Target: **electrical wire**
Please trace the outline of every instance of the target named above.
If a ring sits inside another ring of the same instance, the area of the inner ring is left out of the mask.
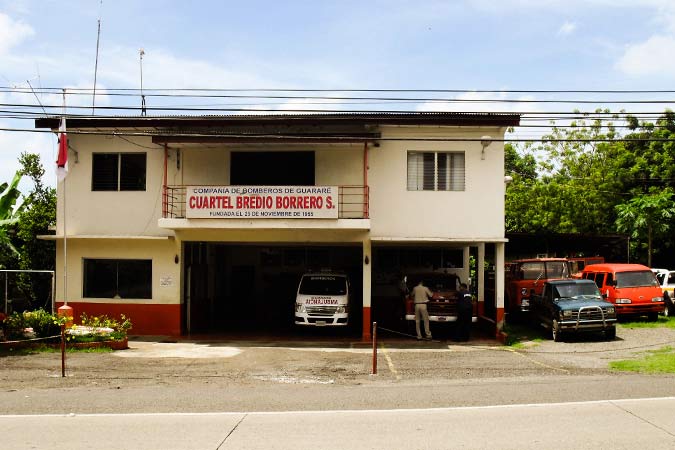
[[[470,89],[398,89],[338,88],[223,88],[144,88],[144,92],[373,92],[377,93],[388,92],[421,93],[425,92],[434,93],[566,93],[636,94],[657,93],[675,93],[675,90],[651,89],[618,89],[614,90],[600,89],[596,90],[586,89]],[[141,89],[135,88],[106,88],[106,91],[138,93]],[[41,87],[42,90],[60,93],[64,87]],[[68,91],[81,92],[91,92],[93,88],[83,88],[71,87]],[[25,88],[9,86],[0,86],[0,90],[19,90]]]
[[[299,139],[318,142],[329,140],[336,142],[343,141],[347,143],[352,143],[357,140],[364,142],[397,141],[404,142],[481,142],[483,138],[452,138],[448,137],[438,138],[407,138],[352,136],[300,136],[293,134],[225,133],[201,133],[134,131],[100,131],[68,130],[68,134],[85,135],[148,137],[221,138],[260,139],[277,140],[282,143],[285,139]],[[552,138],[547,137],[519,138],[510,138],[506,137],[502,139],[492,138],[492,142],[544,142],[548,143],[565,142],[590,143],[603,142],[675,142],[675,138],[625,138],[621,137],[613,138]],[[25,129],[0,127],[0,131],[36,133],[56,133],[56,131],[41,129]]]

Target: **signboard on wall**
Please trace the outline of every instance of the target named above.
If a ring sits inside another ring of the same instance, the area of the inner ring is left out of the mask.
[[[186,192],[186,218],[250,218],[263,219],[267,218],[322,219],[338,219],[338,186],[188,186]]]

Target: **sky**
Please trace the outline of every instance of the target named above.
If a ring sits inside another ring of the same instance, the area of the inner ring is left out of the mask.
[[[567,99],[598,99],[598,105],[542,104],[527,102],[549,98],[546,93],[511,92],[518,90],[675,90],[675,2],[668,0],[309,0],[201,0],[192,2],[164,0],[0,0],[0,104],[29,105],[61,105],[61,95],[18,93],[17,88],[93,88],[98,21],[101,25],[95,106],[140,105],[140,98],[118,99],[105,94],[114,89],[137,89],[141,86],[139,49],[143,48],[143,86],[147,89],[209,88],[214,89],[455,89],[468,91],[440,94],[442,98],[509,100],[514,102],[462,104],[424,101],[400,106],[362,105],[357,108],[403,108],[416,111],[467,110],[503,112],[592,110],[599,107],[632,111],[661,111],[669,105],[629,105],[601,103],[609,94],[564,94]],[[5,130],[34,129],[33,118],[19,120],[0,115],[0,182],[10,180],[19,167],[18,158],[21,152],[39,153],[46,168],[45,183],[55,186],[56,137],[52,134]],[[221,107],[226,101],[183,99],[178,104]],[[68,96],[68,106],[92,106],[92,96]],[[260,108],[299,109],[298,101],[286,100],[271,107],[258,100]],[[337,100],[315,108],[355,109],[351,103]],[[630,97],[669,100],[674,94],[660,93]],[[149,98],[148,106],[161,105],[161,99]],[[432,94],[416,92],[414,96],[426,98]],[[130,110],[115,114],[139,114]],[[494,90],[493,94],[473,91]]]

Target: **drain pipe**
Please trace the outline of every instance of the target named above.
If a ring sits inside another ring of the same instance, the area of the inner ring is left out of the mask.
[[[168,207],[168,193],[167,189],[168,173],[168,147],[166,143],[164,145],[164,165],[163,188],[163,210],[162,217],[167,219]]]
[[[368,158],[368,142],[364,142],[363,157],[363,184],[364,182],[363,191],[363,213],[365,219],[369,218],[369,201],[368,194],[369,190],[368,183],[368,171],[369,167]]]

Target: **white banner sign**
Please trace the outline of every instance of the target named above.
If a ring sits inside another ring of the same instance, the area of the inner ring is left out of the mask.
[[[338,219],[338,186],[188,186],[186,193],[186,218],[195,218],[319,218]]]

